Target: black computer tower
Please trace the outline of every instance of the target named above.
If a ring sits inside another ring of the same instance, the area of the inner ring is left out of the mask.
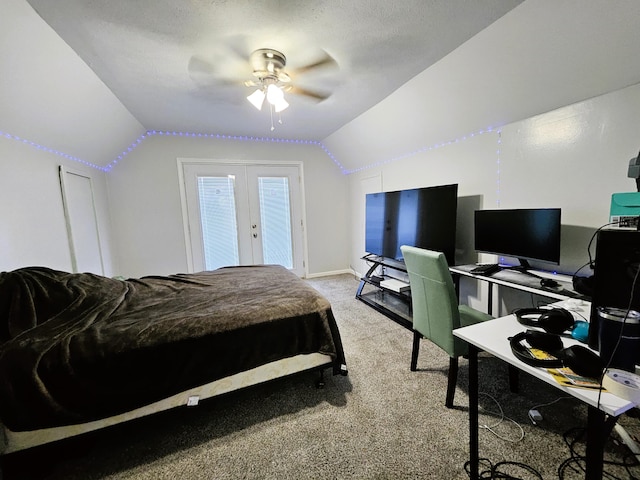
[[[640,232],[633,230],[622,230],[611,229],[599,231],[597,237],[594,273],[594,285],[588,343],[591,348],[598,350],[599,320],[597,313],[598,307],[604,307],[625,310],[630,309],[640,311],[640,278],[637,279],[635,287],[632,293],[632,288],[640,267]]]

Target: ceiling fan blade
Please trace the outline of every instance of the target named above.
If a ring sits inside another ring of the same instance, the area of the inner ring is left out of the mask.
[[[316,61],[307,65],[296,68],[289,72],[293,75],[298,75],[303,74],[315,69],[323,67],[323,68],[330,67],[337,67],[338,64],[334,58],[325,51],[323,57]]]
[[[201,87],[209,87],[235,85],[243,85],[243,80],[225,75],[228,72],[221,72],[218,66],[213,62],[200,55],[193,55],[189,60],[187,68],[189,75],[195,84]]]
[[[193,74],[214,75],[216,72],[214,65],[209,61],[202,57],[198,55],[193,55],[190,59],[188,63],[188,73]]]
[[[249,46],[249,38],[245,35],[238,34],[234,35],[230,35],[223,39],[222,43],[226,49],[228,54],[234,55],[236,58],[236,60],[240,60],[246,62],[249,58],[252,51]]]
[[[293,94],[305,96],[313,99],[319,101],[325,100],[331,96],[331,93],[320,92],[294,86],[290,86],[292,87],[286,89],[286,91]]]

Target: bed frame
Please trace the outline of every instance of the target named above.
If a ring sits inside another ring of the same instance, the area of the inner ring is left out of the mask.
[[[273,362],[197,387],[185,391],[164,399],[134,410],[96,421],[80,424],[20,432],[14,432],[1,425],[0,454],[10,453],[83,434],[181,406],[195,406],[202,400],[221,395],[269,381],[312,370],[317,370],[320,375],[317,385],[320,389],[323,385],[323,370],[333,366],[333,360],[327,355],[316,353],[300,355]],[[342,365],[339,370],[343,376],[347,374],[346,366]]]

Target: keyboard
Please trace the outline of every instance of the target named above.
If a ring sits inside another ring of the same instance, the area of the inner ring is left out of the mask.
[[[500,271],[500,266],[497,264],[481,264],[469,271],[473,274],[484,275],[490,275],[499,271]]]

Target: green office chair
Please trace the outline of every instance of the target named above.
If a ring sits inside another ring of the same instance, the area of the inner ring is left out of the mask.
[[[463,305],[459,305],[456,292],[444,253],[407,246],[400,246],[409,277],[412,301],[414,336],[411,363],[411,372],[416,370],[421,337],[427,338],[450,355],[447,392],[445,406],[452,408],[458,372],[458,358],[468,354],[468,344],[452,334],[454,329],[488,320],[494,317]]]

